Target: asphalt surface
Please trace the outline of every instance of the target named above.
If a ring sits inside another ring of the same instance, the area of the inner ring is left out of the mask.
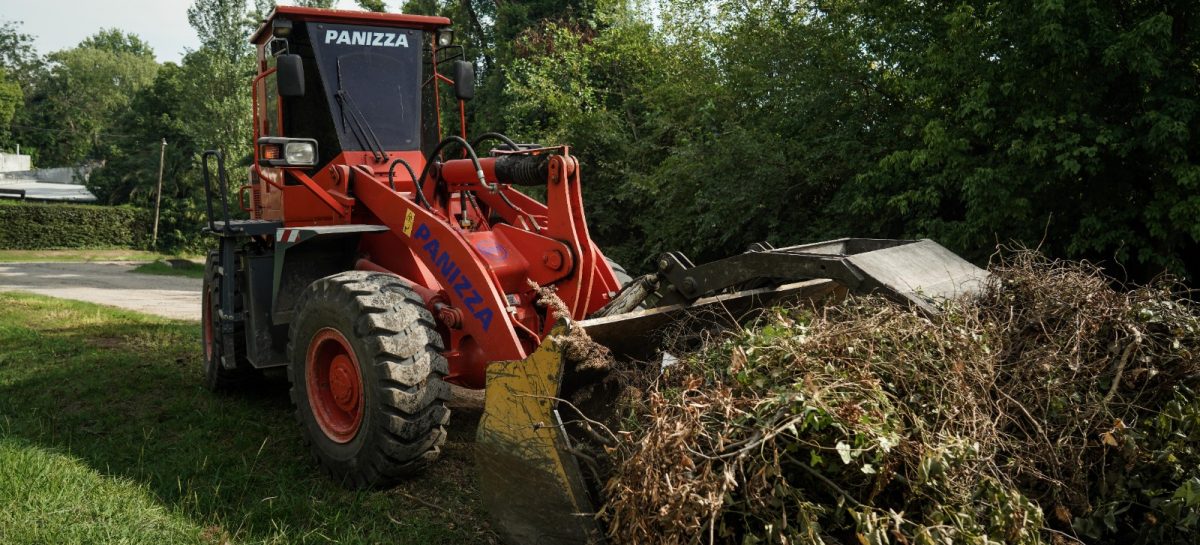
[[[130,272],[142,263],[117,262],[89,262],[85,263],[0,263],[0,291],[21,291],[112,306],[176,319],[200,320],[202,280],[193,278],[142,274]],[[483,407],[483,390],[474,391],[450,385],[454,399],[449,405],[453,408]]]
[[[0,263],[0,291],[21,291],[112,306],[176,319],[199,320],[202,280],[194,278],[143,274],[130,272],[141,263],[115,262],[88,262],[84,263]]]

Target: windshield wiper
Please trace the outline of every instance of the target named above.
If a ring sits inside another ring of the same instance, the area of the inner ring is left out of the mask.
[[[362,111],[357,106],[350,94],[342,87],[342,77],[341,56],[337,60],[338,77],[338,88],[335,95],[341,108],[342,120],[344,124],[348,116],[351,122],[352,133],[360,145],[369,148],[377,161],[384,161],[387,157],[385,150]]]

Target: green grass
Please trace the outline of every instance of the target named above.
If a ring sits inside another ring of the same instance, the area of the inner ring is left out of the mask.
[[[291,413],[286,381],[271,378],[241,393],[219,396],[201,388],[197,323],[173,321],[93,305],[21,294],[0,293],[0,544],[77,543],[490,543],[496,540],[483,521],[475,477],[472,439],[479,412],[456,411],[442,460],[426,474],[389,491],[346,491],[322,476],[303,446]]]
[[[171,276],[181,276],[195,278],[203,278],[204,274],[204,265],[195,262],[191,262],[180,265],[174,266],[159,258],[158,260],[140,265],[131,271],[136,273]]]
[[[151,261],[164,258],[163,254],[146,251],[115,248],[117,249],[76,249],[54,250],[0,250],[0,262],[77,262],[100,261]]]

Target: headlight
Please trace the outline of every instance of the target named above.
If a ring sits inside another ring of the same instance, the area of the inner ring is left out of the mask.
[[[287,142],[284,147],[284,157],[288,164],[293,165],[303,165],[310,166],[316,163],[316,145],[312,142]]]
[[[263,166],[278,167],[307,167],[316,165],[318,157],[316,140],[311,139],[288,138],[278,137],[263,137],[258,139],[258,163]]]
[[[438,47],[442,48],[450,46],[453,42],[454,32],[452,28],[443,28],[437,30],[437,43]]]

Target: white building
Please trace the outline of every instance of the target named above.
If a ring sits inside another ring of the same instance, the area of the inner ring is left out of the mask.
[[[0,153],[0,198],[45,201],[80,202],[95,202],[96,198],[79,181],[85,181],[90,173],[90,167],[65,167],[45,169],[31,169],[30,155]]]

